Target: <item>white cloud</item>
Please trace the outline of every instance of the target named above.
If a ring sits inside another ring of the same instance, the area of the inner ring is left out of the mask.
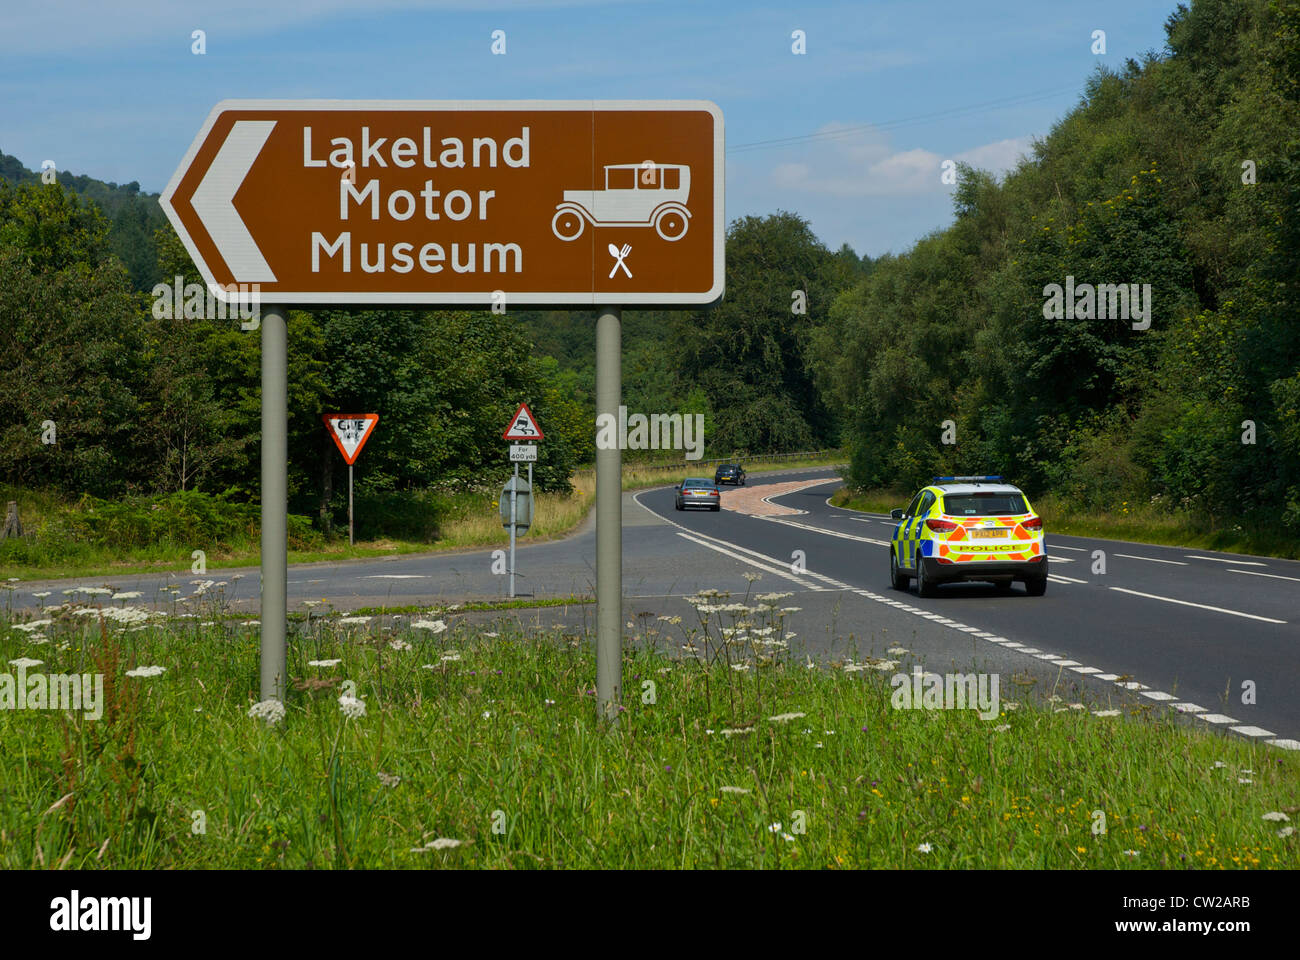
[[[827,136],[800,146],[805,159],[778,163],[770,172],[772,185],[783,190],[843,198],[912,195],[947,192],[950,188],[940,181],[944,159],[960,160],[1000,175],[1013,168],[1019,156],[1029,150],[1030,137],[1013,138],[977,146],[957,154],[947,156],[921,147],[900,150],[895,147],[889,134],[872,128],[854,129],[841,124],[829,124],[817,132]]]

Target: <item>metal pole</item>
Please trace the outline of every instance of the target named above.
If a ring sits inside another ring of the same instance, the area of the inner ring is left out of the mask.
[[[349,541],[350,545],[354,545],[353,497],[353,465],[349,464]]]
[[[515,598],[515,562],[516,540],[517,505],[518,465],[515,462],[513,481],[511,485],[510,508],[510,542],[509,597]]]
[[[261,534],[260,699],[283,699],[285,691],[287,596],[287,311],[284,307],[269,307],[261,315],[261,387]]]
[[[596,554],[597,632],[597,686],[598,708],[602,716],[616,720],[621,691],[622,574],[621,563],[621,450],[617,441],[610,449],[596,449]],[[621,307],[605,307],[598,318],[596,333],[596,413],[598,418],[611,417],[617,423],[621,394]]]

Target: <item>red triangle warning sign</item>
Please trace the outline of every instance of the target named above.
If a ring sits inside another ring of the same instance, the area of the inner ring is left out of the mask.
[[[530,409],[526,403],[521,403],[509,426],[503,434],[503,439],[524,441],[545,439],[540,429]]]
[[[338,448],[349,465],[355,462],[379,418],[378,414],[369,413],[365,414],[324,414],[323,419]]]

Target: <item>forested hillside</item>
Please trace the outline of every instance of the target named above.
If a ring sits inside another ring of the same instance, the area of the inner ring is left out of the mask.
[[[846,247],[832,253],[793,212],[737,219],[727,231],[726,298],[710,311],[628,311],[624,317],[624,401],[631,411],[705,414],[706,458],[848,445],[853,485],[908,488],[940,472],[993,472],[1086,509],[1117,510],[1135,502],[1224,524],[1300,528],[1300,0],[1198,0],[1169,16],[1165,50],[1090,77],[1083,100],[1003,179],[962,166],[952,223],[903,254],[872,261]],[[200,278],[151,194],[63,174],[51,185],[10,157],[0,157],[0,480],[77,495],[200,489],[256,498],[260,339],[226,320],[158,320],[147,291],[157,279]],[[367,449],[359,481],[374,491],[482,483],[503,470],[499,432],[517,401],[529,400],[548,434],[538,478],[555,488],[593,455],[594,312],[467,312],[322,310],[293,312],[290,324],[290,482],[296,510],[323,511],[338,464],[318,419],[327,410],[378,411],[383,421]],[[1052,307],[1052,289],[1122,284],[1135,298],[1130,319],[1103,316],[1104,296]],[[41,444],[46,420],[58,424],[58,445]]]
[[[159,264],[155,238],[155,232],[167,222],[158,200],[158,194],[141,193],[138,181],[122,185],[101,181],[85,175],[74,175],[57,170],[52,172],[63,187],[96,204],[109,220],[108,248],[126,266],[133,288],[138,291],[147,291],[163,278]],[[26,168],[19,160],[0,151],[0,180],[13,186],[24,184],[41,184],[41,173]]]
[[[937,472],[995,472],[1086,506],[1117,509],[1139,501],[1256,525],[1300,527],[1300,241],[1300,5],[1293,0],[1199,0],[1168,18],[1166,52],[1090,78],[1084,98],[1003,182],[965,168],[955,195],[956,222],[901,256],[880,260],[871,276],[838,297],[814,335],[810,361],[830,406],[841,414],[852,451],[852,480],[861,486],[915,484]],[[1151,284],[1150,328],[1117,319],[1085,318],[1086,308],[1051,317],[1048,288],[1070,278],[1077,284]],[[953,421],[956,443],[944,443],[944,421]]]

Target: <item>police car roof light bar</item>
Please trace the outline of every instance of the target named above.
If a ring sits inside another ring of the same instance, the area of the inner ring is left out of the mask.
[[[934,477],[932,482],[937,483],[973,483],[977,484],[983,482],[999,482],[1004,481],[1004,477],[999,476],[956,476]]]

